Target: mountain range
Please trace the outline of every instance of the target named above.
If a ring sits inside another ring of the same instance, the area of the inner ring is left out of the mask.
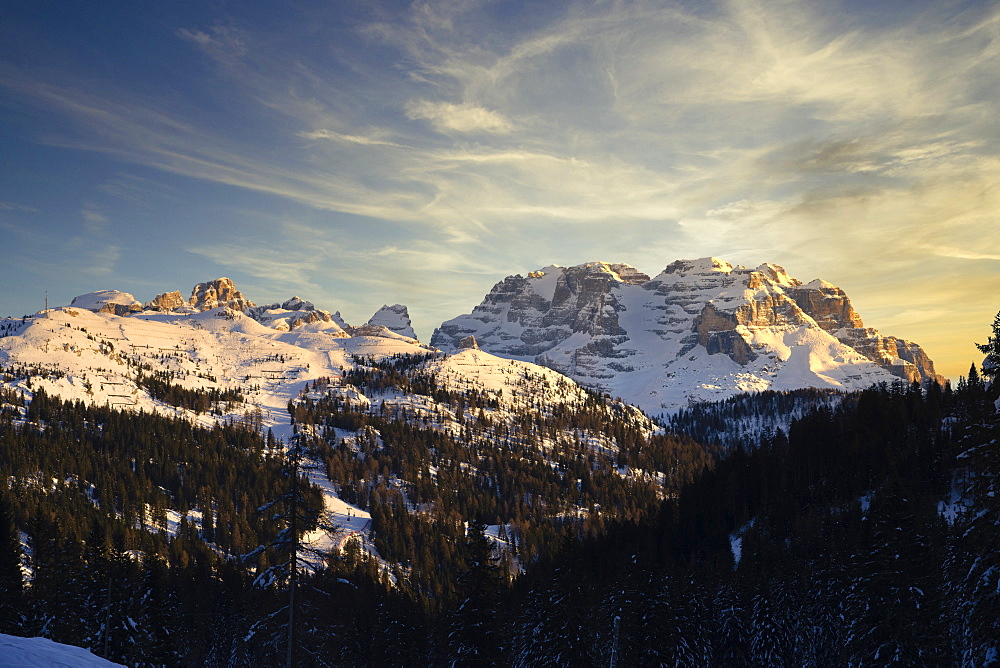
[[[230,361],[213,367],[214,377],[232,379],[243,348],[259,356],[257,348],[294,347],[288,358],[312,360],[313,373],[300,373],[303,379],[317,374],[317,354],[327,367],[349,366],[350,354],[388,354],[435,349],[450,353],[471,346],[491,354],[548,367],[589,388],[621,398],[652,415],[668,415],[694,402],[718,400],[746,391],[790,390],[808,387],[855,390],[880,382],[943,382],[926,352],[917,344],[866,327],[843,290],[821,279],[805,283],[788,275],[782,267],[767,262],[751,270],[716,258],[674,261],[653,278],[624,263],[590,262],[571,267],[552,266],[501,280],[470,313],[445,321],[434,332],[429,346],[417,341],[406,305],[384,305],[365,323],[352,327],[336,312],[325,311],[296,296],[280,303],[258,305],[246,298],[228,277],[197,284],[186,300],[179,291],[163,292],[144,304],[125,291],[103,290],[76,297],[69,307],[52,309],[16,328],[22,339],[6,338],[0,346],[0,360],[64,365],[70,376],[89,374],[72,372],[87,358],[84,347],[44,323],[49,320],[72,322],[80,310],[131,319],[107,323],[132,345],[151,346],[131,341],[129,332],[141,330],[156,339],[158,348],[181,348],[194,327],[215,331],[215,341],[229,341],[215,357]],[[55,347],[78,350],[76,354],[54,358],[51,350],[42,356],[33,351]],[[13,334],[16,321],[7,319],[2,330]],[[93,400],[108,401],[98,388]]]
[[[653,414],[670,413],[692,401],[721,399],[739,392],[817,387],[852,390],[894,380],[943,382],[926,353],[917,344],[865,327],[843,290],[819,278],[808,283],[790,277],[782,267],[765,263],[752,270],[717,258],[673,261],[653,279],[628,265],[592,262],[571,267],[552,266],[501,280],[472,312],[444,322],[435,332],[430,344],[446,351],[456,348],[461,340],[473,335],[481,348],[495,354],[531,361],[557,370],[585,385],[620,397]]]

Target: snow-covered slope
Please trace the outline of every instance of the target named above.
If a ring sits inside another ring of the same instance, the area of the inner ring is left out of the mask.
[[[279,319],[266,321],[273,329],[241,313],[221,308],[190,314],[144,312],[127,317],[68,307],[47,310],[22,324],[20,320],[7,321],[11,334],[0,339],[0,366],[30,368],[30,386],[69,399],[170,413],[184,412],[154,399],[143,387],[141,377],[156,376],[169,383],[190,390],[240,390],[245,402],[216,406],[217,416],[201,416],[201,421],[241,416],[249,408],[258,407],[281,423],[288,401],[312,378],[336,375],[341,367],[351,366],[351,355],[382,356],[428,352],[426,348],[402,337],[348,336],[334,323],[321,320],[286,330]]]
[[[27,638],[0,634],[0,665],[9,667],[68,668],[108,668],[120,665],[96,656],[87,650],[79,647],[54,642],[41,637]]]
[[[197,285],[192,300],[179,300],[179,293],[164,293],[135,313],[137,303],[130,295],[108,302],[104,294],[78,299],[77,306],[54,307],[27,319],[0,319],[0,384],[31,394],[39,390],[69,400],[183,417],[207,426],[219,421],[242,421],[290,443],[292,433],[287,407],[321,386],[358,402],[390,405],[410,412],[438,415],[435,427],[451,434],[461,433],[464,417],[432,397],[396,389],[364,394],[338,380],[347,372],[386,360],[415,356],[439,388],[458,393],[469,391],[489,394],[497,408],[488,410],[491,420],[512,430],[520,413],[551,411],[552,407],[587,404],[589,395],[572,380],[548,368],[471,349],[445,355],[379,323],[343,329],[331,315],[296,297],[279,304],[233,308],[249,302],[225,279]],[[313,480],[328,492],[326,505],[333,518],[347,532],[356,531],[368,514],[339,500],[329,481],[319,474]],[[630,417],[649,433],[656,427],[636,409],[621,405],[617,414]],[[202,401],[197,409],[177,398],[186,391],[211,393],[211,402]],[[128,306],[123,316],[103,307],[105,302]],[[320,546],[330,546],[330,537],[310,536]],[[406,316],[405,306],[393,312]]]
[[[805,387],[860,389],[879,381],[939,379],[928,356],[916,345],[864,327],[842,290],[819,279],[805,285],[774,264],[764,264],[752,270],[714,258],[674,261],[653,279],[627,265],[592,262],[568,268],[550,266],[523,276],[511,276],[498,283],[473,312],[445,322],[435,332],[431,344],[445,350],[458,349],[460,340],[471,335],[485,351],[550,366],[582,383],[620,397],[654,414],[670,412],[693,401],[720,399],[742,391],[795,389]]]
[[[113,290],[100,290],[94,292],[78,296],[72,300],[71,305],[96,312],[100,311],[122,315],[141,310],[143,306],[131,294]]]

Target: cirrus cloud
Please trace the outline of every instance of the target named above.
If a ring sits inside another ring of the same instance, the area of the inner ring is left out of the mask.
[[[513,124],[502,115],[494,111],[470,104],[456,104],[448,102],[434,102],[426,100],[415,100],[406,104],[406,113],[409,118],[415,120],[426,120],[438,131],[444,133],[451,131],[462,133],[484,132],[501,134],[511,132],[514,128]]]

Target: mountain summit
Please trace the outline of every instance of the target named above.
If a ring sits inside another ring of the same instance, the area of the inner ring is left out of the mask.
[[[674,261],[653,279],[626,264],[591,262],[567,268],[554,266],[501,280],[472,312],[447,321],[436,330],[430,344],[445,350],[458,349],[461,340],[472,335],[483,350],[548,366],[585,384],[611,393],[654,413],[674,410],[692,400],[718,399],[741,391],[770,389],[781,390],[810,386],[858,390],[873,383],[898,379],[943,382],[926,353],[916,344],[866,328],[842,289],[819,279],[806,283],[789,276],[782,267],[767,262],[751,270],[714,257]]]

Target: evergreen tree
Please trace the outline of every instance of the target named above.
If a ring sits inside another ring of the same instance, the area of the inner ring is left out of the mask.
[[[0,633],[15,634],[22,628],[23,602],[23,580],[21,568],[22,551],[19,532],[15,520],[7,489],[0,488]]]
[[[458,593],[461,601],[451,614],[451,631],[448,638],[451,656],[461,665],[476,664],[494,664],[500,661],[506,650],[503,628],[504,620],[497,614],[502,608],[502,594],[505,586],[491,542],[485,532],[485,525],[479,522],[469,522],[465,547],[466,568],[458,579]]]
[[[323,522],[321,500],[304,475],[307,436],[297,428],[286,454],[282,472],[287,482],[287,489],[283,494],[260,507],[260,512],[267,513],[283,527],[270,543],[259,546],[242,557],[244,562],[266,564],[272,553],[283,560],[261,569],[254,584],[266,588],[280,587],[288,596],[282,609],[284,613],[284,625],[279,624],[280,612],[268,612],[251,630],[252,634],[263,634],[263,643],[276,655],[283,656],[285,665],[290,666],[296,665],[296,657],[301,645],[297,620],[301,607],[297,600],[300,578],[304,569],[311,568],[310,564],[325,557],[302,541],[303,534],[318,527],[331,531],[335,528]],[[300,411],[290,401],[289,410],[293,417]],[[312,555],[313,562],[306,559]]]
[[[992,324],[992,332],[985,344],[976,344],[977,348],[986,355],[983,366],[983,375],[987,376],[995,382],[1000,374],[1000,312],[998,312]]]
[[[864,664],[944,665],[948,663],[945,651],[947,647],[942,602],[941,559],[942,529],[934,501],[928,497],[912,496],[918,492],[899,479],[891,479],[872,501],[867,524],[870,533],[867,545],[857,554],[854,568],[855,580],[850,595],[853,626],[848,642],[849,662]]]
[[[989,665],[1000,659],[1000,416],[995,414],[966,431],[963,441],[964,451],[961,460],[966,467],[964,474],[969,481],[968,491],[971,503],[956,523],[954,547],[949,559],[949,569],[955,612],[953,619],[955,636],[962,661],[969,665]]]
[[[139,646],[143,663],[154,665],[175,665],[180,663],[181,651],[180,633],[176,621],[179,614],[179,602],[170,588],[170,579],[167,566],[162,559],[153,557],[146,563],[141,592],[138,602],[137,624],[140,635]]]
[[[717,665],[732,666],[750,666],[750,635],[747,625],[746,612],[741,597],[741,589],[724,582],[716,591],[716,598],[713,604],[715,612],[715,637],[714,641],[715,655],[714,661]]]

